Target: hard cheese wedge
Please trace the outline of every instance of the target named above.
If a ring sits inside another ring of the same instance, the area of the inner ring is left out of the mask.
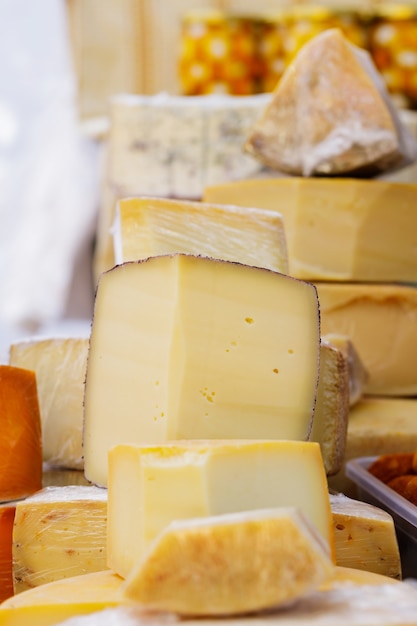
[[[296,603],[278,610],[248,616],[205,619],[203,623],[209,626],[311,626],[409,626],[415,626],[417,610],[417,592],[410,585],[368,572],[336,567],[334,576],[321,587]],[[52,626],[58,623],[67,626],[139,626],[172,624],[178,619],[171,614],[151,613],[134,603],[128,602],[122,596],[123,580],[108,571],[97,574],[84,575],[45,585],[19,595],[5,602],[0,608],[0,626]],[[202,620],[189,618],[186,623],[191,626],[201,626]]]
[[[320,371],[315,412],[310,439],[319,443],[321,448],[324,463],[327,475],[336,474],[340,469],[343,462],[346,443],[348,417],[349,413],[349,375],[347,359],[341,351],[322,339],[320,349]]]
[[[41,426],[35,373],[29,370],[0,364],[0,501],[12,500],[24,497],[40,489],[42,484],[42,467]]]
[[[341,333],[349,336],[354,344],[363,363],[369,374],[369,378],[364,390],[367,394],[380,395],[412,396],[417,394],[417,288],[403,285],[351,284],[317,283],[320,305],[322,334],[333,333]]]
[[[0,504],[0,602],[12,596],[14,592],[13,585],[12,562],[12,535],[15,512],[15,503],[10,503],[6,504]]]
[[[348,367],[349,387],[349,403],[351,407],[363,397],[366,384],[369,378],[369,374],[364,366],[354,345],[347,335],[343,335],[333,333],[331,334],[322,335],[322,343],[328,343],[341,351],[347,360]]]
[[[204,442],[192,441],[152,446],[118,445],[109,451],[108,521],[108,566],[125,578],[131,572],[152,540],[172,521],[263,508],[286,506],[298,507],[313,524],[332,549],[333,532],[326,478],[319,446],[312,442],[288,441],[225,441],[213,440]]]
[[[288,274],[288,264],[283,220],[277,212],[258,209],[202,203],[143,197],[120,200],[113,229],[115,260],[117,264],[128,261],[144,259],[148,257],[180,252],[189,254],[200,255],[261,267]]]
[[[294,177],[233,182],[206,188],[203,199],[207,202],[230,204],[276,210],[283,215],[288,249],[289,271],[292,276],[310,280],[405,282],[417,281],[417,247],[415,243],[415,234],[417,227],[417,186],[410,184],[392,183],[381,181],[338,178],[332,179]]]
[[[329,494],[334,525],[334,533],[337,565],[369,571],[401,580],[402,573],[399,548],[393,518],[388,513],[375,506],[347,497],[343,494]]]
[[[17,503],[13,534],[13,569],[14,589],[16,593],[63,578],[67,578],[80,574],[100,571],[106,568],[107,491],[93,486],[69,486],[67,487],[48,487],[30,497]]]
[[[80,338],[50,338],[48,339],[31,340],[13,343],[10,348],[9,363],[15,366],[30,369],[36,372],[42,429],[43,460],[51,464],[72,469],[83,469],[82,436],[84,383],[88,350],[88,339]]]
[[[151,544],[143,559],[134,569],[126,582],[124,590],[127,597],[148,607],[163,611],[171,611],[185,615],[222,615],[242,613],[280,606],[301,597],[315,588],[334,572],[328,546],[305,516],[295,509],[280,508],[222,515],[201,519],[191,519],[172,522]]]
[[[305,44],[278,83],[273,99],[249,135],[246,145],[247,150],[268,166],[281,171],[297,175],[311,176],[315,174],[336,175],[365,169],[371,175],[384,170],[401,160],[399,140],[394,122],[388,107],[372,78],[356,56],[355,49],[338,29],[328,29]]]
[[[313,286],[275,272],[234,263],[184,255],[153,257],[143,262],[123,264],[104,274],[98,286],[91,337],[86,382],[84,438],[85,472],[88,479],[100,485],[107,484],[107,454],[110,447],[122,442],[153,443],[176,439],[234,438],[307,439],[309,435],[317,385],[319,350],[319,322],[317,297]]]

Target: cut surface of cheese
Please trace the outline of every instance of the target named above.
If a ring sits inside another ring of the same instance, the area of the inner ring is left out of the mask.
[[[308,439],[314,407],[319,365],[319,318],[317,297],[313,286],[278,273],[235,263],[185,255],[150,257],[147,261],[126,263],[102,275],[97,291],[86,379],[84,436],[85,475],[91,481],[104,487],[107,482],[107,455],[109,448],[119,443],[155,443],[176,439]]]
[[[365,394],[393,396],[412,396],[417,394],[417,287],[402,285],[316,283],[319,296],[322,334],[340,333],[350,337],[369,375],[365,388]]]
[[[288,264],[284,228],[282,218],[277,212],[259,209],[252,209],[235,206],[216,205],[207,203],[142,197],[120,200],[113,229],[115,259],[116,265],[127,261],[142,260],[148,257],[176,253],[200,255],[261,267],[288,274]]]
[[[107,496],[106,490],[91,486],[48,487],[17,503],[13,534],[13,569],[14,589],[16,593],[63,578],[100,571],[106,568]]]
[[[15,512],[15,503],[3,504],[0,504],[0,602],[1,602],[12,596],[14,592],[13,585],[12,560],[12,535]]]
[[[10,365],[30,369],[36,372],[42,430],[43,460],[51,464],[74,469],[83,469],[82,447],[83,396],[88,346],[88,339],[80,338],[49,338],[15,342],[10,346],[9,361]]]
[[[341,494],[330,494],[330,501],[334,525],[334,534],[337,565],[368,571],[398,579],[402,576],[400,553],[393,519],[391,515],[377,507],[348,497]]]
[[[5,365],[0,365],[0,501],[7,501],[21,498],[31,494],[40,489],[42,484],[42,449],[40,416],[35,373],[31,370]]]
[[[168,443],[158,446],[139,446],[124,444],[113,447],[109,453],[108,518],[108,566],[124,578],[130,573],[150,543],[171,521],[265,508],[273,508],[282,506],[299,508],[322,535],[332,550],[333,532],[326,478],[319,445],[312,442],[288,441],[225,441],[213,440],[201,442],[189,441]]]
[[[362,170],[372,175],[398,163],[401,159],[399,137],[389,109],[371,76],[363,66],[355,53],[355,49],[338,29],[327,29],[305,44],[278,83],[272,100],[249,134],[246,144],[246,150],[265,164],[277,170],[295,175],[311,176],[315,174],[336,175]]]
[[[368,373],[360,358],[358,353],[353,343],[347,335],[331,334],[322,335],[322,340],[341,350],[347,360],[348,366],[349,388],[349,403],[351,407],[358,402],[363,396],[365,387],[369,377]]]
[[[329,547],[306,517],[294,508],[278,508],[220,515],[203,519],[190,519],[171,522],[155,539],[141,561],[134,569],[127,580],[124,590],[127,597],[149,608],[186,615],[230,615],[255,611],[281,606],[297,599],[310,592],[332,575],[334,566],[330,558]]]
[[[323,460],[327,475],[332,475],[339,471],[342,465],[345,451],[349,410],[349,376],[347,359],[341,351],[322,339],[320,347],[320,371],[315,410],[310,440],[318,442],[321,448]]]
[[[230,204],[249,207],[253,206],[278,211],[284,219],[290,275],[307,280],[397,282],[417,282],[417,247],[416,243],[417,217],[417,186],[412,184],[391,183],[379,180],[364,180],[344,178],[327,179],[319,178],[284,177],[282,178],[239,181],[206,188],[203,199],[207,202]]]
[[[399,452],[414,452],[417,448],[417,399],[413,398],[365,397],[352,408],[349,414],[345,461],[355,458],[388,454]],[[332,489],[351,495],[356,495],[356,488],[350,479],[346,478],[343,467],[338,474],[329,478],[329,484]]]
[[[379,575],[351,570],[347,568],[336,568],[335,578],[318,590],[309,594],[298,602],[287,607],[257,614],[226,618],[206,618],[203,623],[209,626],[311,626],[398,626],[416,626],[417,592],[412,586]],[[123,604],[84,614],[73,605],[68,610],[68,614],[72,610],[73,617],[63,622],[60,626],[140,626],[145,625],[178,623],[178,618],[172,614],[147,612],[136,604]],[[27,616],[38,616],[45,612],[44,607],[19,606],[15,612],[13,622],[6,622],[12,626],[26,626],[27,622],[23,622],[24,610]],[[50,626],[58,621],[38,621],[30,621],[31,626]],[[186,623],[192,626],[201,626],[201,618],[189,618]],[[11,615],[9,608],[0,608],[0,612],[7,611],[6,615]],[[51,600],[51,614],[56,607]],[[77,584],[82,585],[81,576]]]

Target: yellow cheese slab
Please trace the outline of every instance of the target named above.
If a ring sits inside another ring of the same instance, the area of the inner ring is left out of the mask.
[[[417,282],[417,247],[415,243],[415,234],[417,227],[417,186],[412,184],[342,178],[329,179],[293,177],[233,182],[206,188],[203,199],[207,202],[230,204],[276,210],[283,216],[288,249],[289,271],[292,276],[309,280],[397,282]]]
[[[319,319],[316,292],[312,285],[272,271],[229,262],[185,255],[150,257],[147,261],[122,264],[102,276],[97,290],[86,379],[84,437],[85,474],[90,481],[103,486],[107,484],[107,452],[117,443],[156,443],[177,439],[308,439],[315,399],[319,362]]]
[[[175,521],[169,524],[149,547],[144,557],[133,570],[126,581],[124,591],[127,597],[155,610],[170,611],[183,615],[232,615],[281,606],[300,598],[318,587],[323,581],[332,576],[334,567],[330,558],[329,547],[304,515],[294,508],[278,508],[220,515],[208,518]]]
[[[16,503],[16,511],[13,532],[13,570],[14,592],[18,593],[34,587],[60,579],[103,570],[106,566],[107,494],[106,490],[90,486],[70,486],[66,487],[48,487],[25,499]]]
[[[113,228],[113,237],[116,263],[145,259],[150,256],[178,253],[201,255],[265,268],[288,274],[288,262],[283,221],[278,212],[197,202],[144,197],[120,200]]]
[[[11,365],[35,371],[38,391],[42,430],[42,448],[44,461],[54,465],[78,470],[83,469],[82,434],[84,385],[88,347],[88,338],[48,338],[15,342],[10,346],[9,361]]]
[[[116,572],[125,577],[130,573],[150,543],[173,520],[202,517],[262,508],[297,507],[301,510],[333,549],[333,531],[326,477],[318,443],[295,441],[193,441],[167,443],[159,446],[117,445],[109,453],[108,514],[108,565]]]
[[[364,388],[365,394],[400,396],[412,396],[417,394],[417,288],[403,285],[317,283],[320,305],[322,334],[339,333],[349,336],[355,346],[360,358],[369,374],[369,378]]]

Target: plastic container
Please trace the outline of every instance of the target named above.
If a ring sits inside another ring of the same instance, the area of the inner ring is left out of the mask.
[[[417,579],[417,507],[388,487],[366,470],[377,457],[362,457],[346,462],[346,475],[356,484],[359,499],[379,507],[392,515],[395,525],[400,552],[403,578],[413,577]]]

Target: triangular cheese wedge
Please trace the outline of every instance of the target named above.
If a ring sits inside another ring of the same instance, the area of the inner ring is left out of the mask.
[[[297,175],[337,175],[360,170],[368,176],[388,168],[401,160],[399,140],[394,122],[389,109],[371,76],[363,67],[358,55],[363,52],[355,49],[338,29],[330,29],[320,34],[305,45],[283,75],[276,89],[272,100],[250,134],[245,149],[271,168]]]

